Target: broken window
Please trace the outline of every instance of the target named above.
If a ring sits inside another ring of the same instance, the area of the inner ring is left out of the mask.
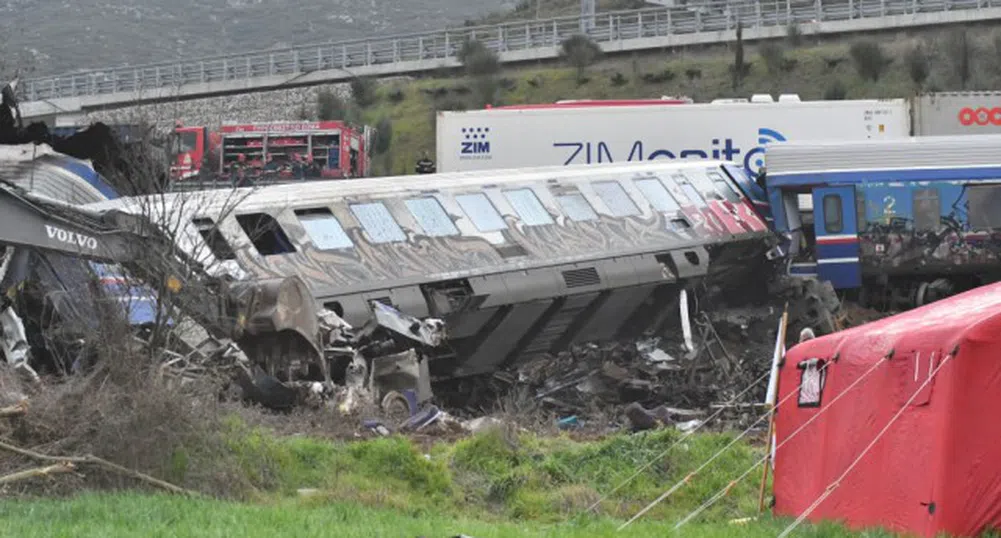
[[[821,359],[810,359],[799,363],[797,366],[801,371],[801,375],[798,399],[798,405],[801,407],[819,407],[822,399],[822,394],[826,381],[826,373],[825,362]]]
[[[484,232],[489,232],[502,230],[508,227],[506,223],[486,195],[479,193],[472,194],[458,195],[455,197],[457,202],[479,231]]]
[[[913,193],[913,210],[914,228],[918,231],[933,231],[937,230],[941,221],[941,207],[939,193],[936,188],[927,188],[923,189],[915,189]]]
[[[323,250],[331,250],[352,248],[353,244],[351,240],[328,208],[327,207],[296,210],[295,213],[310,239],[317,248]]]
[[[637,187],[655,210],[665,213],[675,213],[681,208],[658,178],[636,179],[635,180]]]
[[[236,220],[261,255],[272,255],[294,253],[295,248],[275,218],[266,213],[253,213],[251,214],[237,215]]]
[[[824,223],[826,233],[833,234],[837,234],[843,232],[842,205],[842,201],[840,196],[832,194],[823,196],[823,201]]]
[[[379,202],[355,204],[349,206],[352,212],[361,225],[368,236],[370,241],[375,244],[405,241],[407,237],[394,219],[385,205]]]
[[[426,198],[410,199],[405,201],[406,206],[426,234],[431,237],[437,237],[457,235],[458,231],[451,219],[436,198],[432,197],[424,197]]]
[[[553,220],[551,216],[530,188],[519,189],[504,191],[505,196],[515,211],[526,225],[532,226],[552,224]]]
[[[570,219],[574,221],[589,221],[598,219],[597,214],[583,195],[579,193],[574,193],[555,196],[558,202],[563,210]]]
[[[968,191],[969,223],[972,229],[979,230],[1001,229],[1001,211],[997,211],[1001,204],[1001,185],[971,186]]]
[[[723,197],[723,198],[732,203],[736,203],[740,201],[740,196],[736,190],[726,178],[719,172],[715,170],[707,170],[706,174],[713,183],[716,189]]]
[[[207,245],[214,256],[220,260],[227,260],[234,259],[235,255],[231,247],[221,233],[217,226],[211,218],[193,218],[192,222]]]
[[[615,181],[607,181],[603,182],[597,182],[592,185],[596,193],[605,203],[614,217],[625,217],[639,214],[639,209],[628,195],[621,185]]]

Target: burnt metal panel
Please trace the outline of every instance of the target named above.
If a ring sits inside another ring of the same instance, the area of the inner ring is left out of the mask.
[[[640,286],[611,290],[601,305],[590,317],[573,338],[572,343],[608,340],[614,338],[623,324],[628,322],[632,314],[649,297],[656,285]]]
[[[576,319],[586,311],[588,305],[597,298],[598,294],[593,294],[568,296],[555,312],[545,320],[545,325],[537,328],[531,339],[518,350],[516,354],[522,356],[528,356],[551,351],[555,343],[563,337]]]
[[[498,308],[491,308],[487,309],[479,309],[463,313],[454,317],[449,318],[448,328],[449,338],[454,339],[468,338],[476,335],[490,320]]]
[[[421,318],[429,316],[429,311],[427,302],[420,289],[420,287],[415,285],[389,290],[389,296],[393,304],[397,309],[410,315]]]
[[[709,251],[702,247],[687,248],[689,249],[671,251],[667,253],[673,264],[673,268],[677,273],[677,279],[683,279],[701,277],[708,274],[710,262]]]
[[[456,373],[457,376],[473,375],[493,371],[503,362],[517,345],[520,340],[527,334],[553,304],[553,299],[529,303],[525,303],[514,306],[505,317],[477,347],[475,351],[467,358]]]

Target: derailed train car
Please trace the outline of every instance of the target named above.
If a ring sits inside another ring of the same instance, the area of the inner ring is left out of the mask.
[[[764,204],[764,192],[739,169],[721,161],[510,170],[311,183],[250,189],[177,193],[155,198],[127,198],[94,204],[89,208],[158,213],[158,217],[179,226],[178,244],[212,269],[241,271],[254,278],[296,274],[307,281],[316,300],[352,324],[363,324],[371,314],[370,301],[383,302],[417,318],[432,316],[446,320],[451,345],[430,364],[436,378],[472,375],[492,371],[516,357],[555,350],[575,342],[612,339],[647,327],[677,296],[678,291],[696,280],[756,270],[750,260],[763,260],[774,239],[759,208]]]

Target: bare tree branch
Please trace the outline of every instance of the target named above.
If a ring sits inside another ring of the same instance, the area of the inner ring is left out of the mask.
[[[91,454],[83,456],[50,456],[31,450],[22,448],[0,441],[0,449],[18,454],[28,458],[44,462],[56,462],[60,464],[83,464],[96,465],[105,469],[146,482],[157,487],[176,494],[195,497],[202,496],[197,492],[188,490],[151,476],[113,463]]]
[[[4,407],[0,408],[0,418],[8,418],[22,416],[27,413],[28,406],[28,402],[24,400],[12,406]]]
[[[69,473],[73,472],[76,468],[74,464],[70,462],[62,462],[50,466],[34,468],[17,472],[0,477],[0,485],[10,484],[11,483],[41,477],[49,477],[53,475]]]

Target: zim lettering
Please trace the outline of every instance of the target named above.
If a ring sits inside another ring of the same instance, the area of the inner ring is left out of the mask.
[[[490,153],[490,143],[485,141],[478,141],[474,142],[461,142],[461,154],[475,154]]]

